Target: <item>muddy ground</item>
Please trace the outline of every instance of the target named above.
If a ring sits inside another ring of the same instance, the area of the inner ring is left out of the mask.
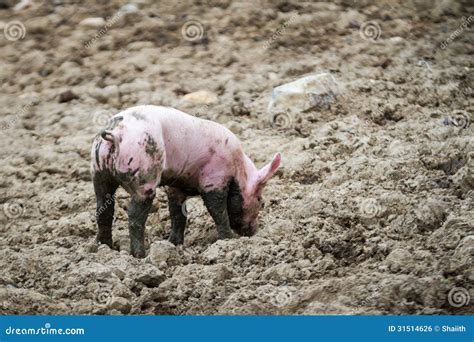
[[[0,231],[0,313],[5,314],[398,314],[472,314],[474,238],[473,39],[473,3],[468,1],[376,1],[294,2],[284,1],[236,2],[224,1],[159,2],[149,0],[123,1],[37,1],[15,9],[16,1],[4,0],[0,2],[0,148]],[[126,211],[130,196],[120,190],[113,229],[115,249],[95,245],[95,202],[89,171],[89,151],[94,136],[112,114],[138,103],[172,106],[194,115],[222,123],[235,132],[258,167],[263,165],[279,150],[283,156],[283,167],[267,186],[259,233],[253,237],[219,241],[212,221],[199,199],[192,200],[184,247],[175,247],[166,242],[171,227],[164,194],[160,189],[147,225],[148,255],[144,260],[130,257]],[[335,102],[297,113],[268,114],[267,109],[273,87],[322,71],[334,75],[340,92]],[[186,94],[203,90],[210,92],[206,103],[186,100]],[[102,16],[104,23],[85,20]]]

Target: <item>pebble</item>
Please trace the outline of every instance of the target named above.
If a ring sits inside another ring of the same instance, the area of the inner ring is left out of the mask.
[[[103,26],[106,24],[105,20],[101,17],[91,17],[83,20],[79,23],[80,26],[88,28],[95,28]]]
[[[217,95],[209,91],[204,90],[200,90],[195,92],[184,95],[183,98],[186,101],[191,102],[195,104],[209,104],[218,102],[218,98]]]

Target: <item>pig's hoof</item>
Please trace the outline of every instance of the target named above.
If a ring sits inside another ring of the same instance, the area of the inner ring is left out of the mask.
[[[139,258],[143,258],[147,255],[146,254],[144,250],[140,250],[138,251],[132,251],[131,254],[133,257]]]
[[[169,238],[169,242],[170,242],[176,246],[178,245],[182,245],[184,242],[184,238],[180,238],[176,236],[171,235]]]
[[[112,249],[114,247],[112,247],[113,245],[111,237],[110,239],[106,238],[101,238],[97,237],[96,239],[96,243],[99,244],[97,245],[104,244],[108,246]]]
[[[220,231],[218,234],[218,238],[221,239],[231,239],[235,236],[234,235],[231,230],[227,230],[225,231]]]

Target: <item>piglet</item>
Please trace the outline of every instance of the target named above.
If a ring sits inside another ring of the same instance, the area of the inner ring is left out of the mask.
[[[239,139],[230,131],[220,124],[192,116],[175,109],[155,106],[137,106],[116,114],[95,138],[91,152],[91,172],[97,203],[96,213],[98,229],[97,241],[112,247],[112,223],[114,215],[114,194],[120,185],[131,195],[131,201],[128,211],[131,254],[136,257],[145,257],[145,224],[158,186],[166,186],[171,222],[171,233],[169,239],[174,245],[183,244],[186,218],[181,207],[188,197],[200,195],[207,209],[217,226],[219,240],[233,237],[232,230],[239,235],[248,236],[255,234],[257,227],[257,218],[262,205],[262,190],[267,182],[280,166],[281,157],[278,152],[269,164],[259,170],[243,151]]]

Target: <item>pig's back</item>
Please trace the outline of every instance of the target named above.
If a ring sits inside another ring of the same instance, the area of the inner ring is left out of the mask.
[[[199,167],[207,162],[211,156],[217,154],[224,159],[232,159],[235,151],[240,149],[240,141],[235,135],[222,125],[208,120],[200,119],[173,108],[148,105],[142,106],[132,107],[121,113],[121,115],[132,115],[136,118],[142,118],[150,122],[150,127],[159,127],[165,147],[166,157],[166,168],[177,173],[181,173],[185,169]]]

